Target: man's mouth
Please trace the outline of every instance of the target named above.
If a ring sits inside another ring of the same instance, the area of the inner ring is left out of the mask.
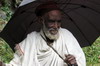
[[[49,32],[53,35],[57,34],[58,33],[58,29],[51,28],[50,30],[49,28]]]

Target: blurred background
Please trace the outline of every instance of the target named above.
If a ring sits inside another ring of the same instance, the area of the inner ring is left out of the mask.
[[[7,23],[11,17],[18,6],[21,2],[23,0],[0,0],[0,31],[2,31],[4,27]],[[87,66],[100,66],[100,36],[93,44],[92,46],[84,47],[83,50],[86,56],[86,58]],[[1,38],[0,39],[0,61],[2,61],[6,63],[10,63],[9,62],[13,57],[14,52],[12,50],[6,42]]]

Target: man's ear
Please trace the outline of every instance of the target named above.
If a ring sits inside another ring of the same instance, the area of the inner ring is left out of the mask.
[[[39,17],[38,19],[40,23],[41,22],[43,25],[44,21],[43,17]]]

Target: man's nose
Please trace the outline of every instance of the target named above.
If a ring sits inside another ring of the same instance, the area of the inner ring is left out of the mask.
[[[54,28],[58,28],[59,27],[58,22],[54,22]]]

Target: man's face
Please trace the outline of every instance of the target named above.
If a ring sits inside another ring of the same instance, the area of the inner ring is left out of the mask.
[[[43,28],[46,33],[50,33],[53,37],[54,36],[59,33],[58,32],[58,31],[61,25],[61,19],[62,15],[60,11],[58,10],[53,10],[47,13],[43,16],[43,25],[44,27]]]

